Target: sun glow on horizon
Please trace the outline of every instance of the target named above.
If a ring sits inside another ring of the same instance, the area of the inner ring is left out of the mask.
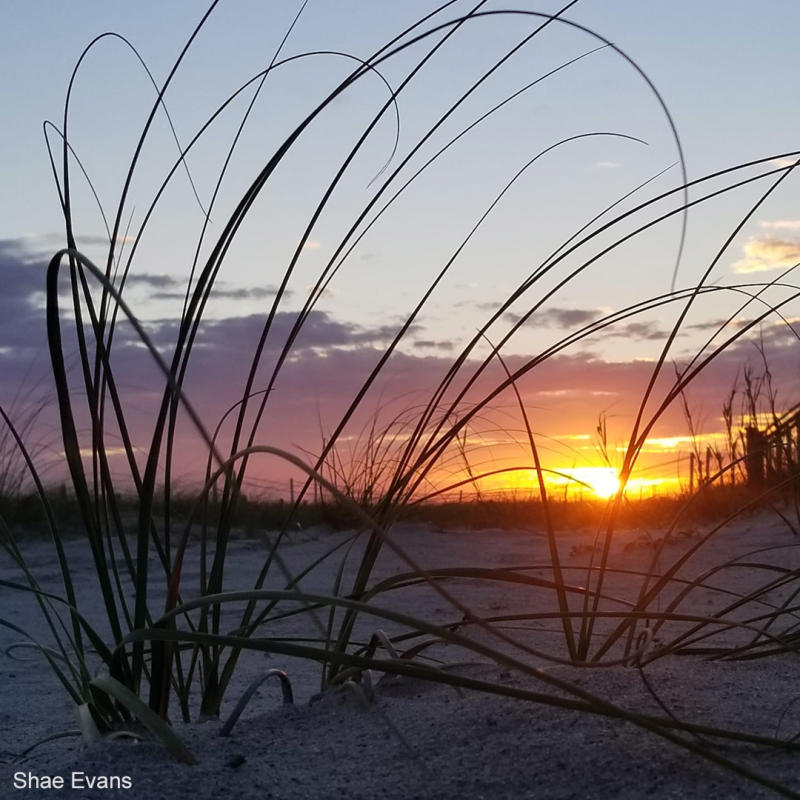
[[[620,484],[619,474],[614,467],[576,467],[562,471],[569,477],[562,480],[573,483],[573,488],[589,488],[597,498],[605,499],[611,497],[619,490]]]
[[[620,490],[620,477],[617,469],[609,466],[587,466],[548,467],[543,470],[543,477],[547,493],[552,500],[609,499]],[[508,471],[502,470],[495,474],[478,479],[481,491],[498,496],[519,497],[538,496],[539,477],[534,469],[512,467]],[[665,474],[653,475],[651,471],[648,475],[636,474],[628,478],[623,491],[627,497],[641,499],[659,494],[677,494],[686,489],[679,476],[669,476]]]

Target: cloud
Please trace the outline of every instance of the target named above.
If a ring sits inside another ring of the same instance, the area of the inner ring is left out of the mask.
[[[779,167],[791,167],[798,163],[798,161],[796,158],[792,158],[784,157],[785,158],[772,159],[771,163]]]
[[[42,258],[49,258],[55,251],[67,247],[64,232],[50,232],[21,236],[12,241],[22,248],[31,256]],[[75,233],[76,243],[79,249],[89,246],[99,246],[107,248],[109,244],[109,235],[104,235],[81,233]],[[119,234],[116,240],[118,245],[123,243],[127,244],[135,241],[135,236]]]
[[[552,308],[541,312],[537,312],[535,316],[536,321],[552,326],[568,329],[586,325],[596,320],[601,316],[601,312],[596,309]]]
[[[41,300],[45,287],[45,262],[40,255],[30,253],[27,239],[0,240],[0,275],[3,281],[3,290],[0,294],[0,349],[19,356],[21,350],[34,346],[38,348],[45,344],[45,312]],[[350,347],[383,343],[394,337],[400,326],[391,324],[369,327],[334,320],[328,312],[315,310],[308,315],[295,346],[300,349],[312,348]],[[200,325],[199,340],[205,346],[221,352],[237,352],[243,346],[255,346],[265,321],[264,313],[204,320]],[[150,296],[156,298],[170,299],[183,296],[183,291],[170,291],[182,288],[183,282],[178,278],[166,274],[132,273],[128,278],[128,286],[156,289]],[[219,281],[214,290],[215,297],[233,300],[260,299],[275,296],[275,287],[233,287]],[[167,348],[175,341],[178,323],[174,320],[155,320],[145,324],[157,346]],[[297,318],[297,311],[279,311],[275,316],[270,340],[282,342],[287,339]],[[134,336],[126,333],[123,321],[118,343],[129,344],[136,342]],[[412,325],[409,333],[418,333],[422,327]]]
[[[528,319],[539,325],[571,330],[584,326],[602,317],[602,312],[598,309],[556,308],[550,308],[543,310],[538,310]],[[514,312],[506,312],[504,317],[514,324],[518,323],[524,315]],[[491,308],[496,308],[496,304],[491,304]]]
[[[542,311],[537,311],[531,319],[537,323],[566,330],[576,330],[600,319],[604,312],[600,309],[552,308]],[[668,332],[652,322],[635,321],[622,325],[618,324],[609,326],[603,329],[603,335],[607,338],[623,338],[641,340],[664,340],[668,336]],[[515,324],[521,319],[521,315],[509,311],[505,317]]]
[[[602,160],[595,163],[594,167],[598,169],[614,169],[620,167],[620,165],[618,162],[607,160]]]
[[[164,291],[162,292],[153,292],[148,295],[149,299],[154,300],[183,300],[185,297],[185,292],[181,291]]]
[[[126,279],[126,286],[137,286],[142,285],[151,288],[164,289],[181,286],[182,282],[176,277],[164,274],[140,273],[129,273]]]
[[[768,229],[800,230],[800,220],[775,220],[773,221],[762,221],[759,223],[761,227]]]
[[[109,243],[109,236],[103,235],[84,234],[80,235],[76,235],[76,242],[79,247],[89,245],[98,245],[104,247],[108,247]],[[129,244],[136,241],[136,237],[132,235],[127,235],[119,234],[116,239],[116,244]],[[63,235],[59,235],[59,239],[63,242]]]
[[[606,335],[611,338],[621,338],[641,340],[665,340],[669,334],[667,331],[652,323],[644,322],[632,322],[622,326],[611,326],[606,329]]]
[[[306,357],[310,351],[327,357],[332,350],[383,347],[394,338],[400,326],[388,325],[370,327],[339,321],[323,310],[312,310],[305,319],[299,332],[292,334],[298,318],[298,311],[278,311],[274,316],[264,351],[265,358],[277,356],[291,336],[296,336],[291,347],[295,357]],[[201,322],[195,345],[205,354],[194,361],[202,360],[212,373],[216,362],[246,363],[254,351],[265,327],[266,313],[258,313],[232,317],[206,319]],[[174,320],[158,320],[145,326],[154,345],[162,352],[170,352],[177,337],[178,322]],[[138,339],[132,334],[119,343],[138,347]],[[411,325],[409,334],[419,333],[420,327]]]
[[[707,332],[712,331],[716,333],[727,330],[729,333],[747,326],[752,323],[752,317],[742,317],[744,318],[730,319],[717,318],[704,322],[699,322],[684,326],[685,331],[694,330],[692,331]],[[768,321],[762,323],[762,330],[766,331],[767,329],[772,327]],[[781,322],[775,324],[781,328],[785,328],[785,323]]]
[[[744,274],[764,271],[790,268],[800,262],[800,241],[794,240],[768,237],[764,238],[758,238],[752,237],[744,245],[744,258],[734,263],[733,268],[735,272]]]
[[[275,297],[277,290],[272,287],[255,287],[251,288],[239,287],[226,289],[215,285],[212,295],[213,299],[244,300],[260,300]],[[185,296],[185,288],[178,291],[164,291],[152,292],[147,296],[152,300],[183,300]],[[293,293],[289,290],[284,290],[283,298],[290,298]],[[174,285],[179,285],[179,281]]]
[[[383,355],[402,323],[384,318],[375,326],[338,320],[332,312],[317,309],[309,314],[273,387],[256,442],[301,451],[318,452],[322,433],[333,429]],[[549,358],[521,376],[517,382],[537,432],[547,435],[555,431],[580,439],[594,435],[598,412],[612,406],[621,434],[629,430],[654,367],[653,363],[613,360],[613,338],[603,348],[604,355],[572,352]],[[45,262],[32,257],[18,240],[1,240],[0,245],[0,275],[4,281],[0,301],[0,402],[6,402],[21,382],[37,351],[42,359],[43,381],[49,381],[42,300]],[[227,409],[239,401],[266,318],[266,314],[242,314],[202,321],[186,374],[186,392],[208,428],[213,429]],[[455,361],[452,343],[436,340],[416,326],[407,337],[408,347],[390,356],[353,423],[357,431],[384,401],[398,403],[411,419],[417,406],[426,404]],[[165,382],[130,327],[121,320],[111,356],[121,398],[135,444],[148,445]],[[688,390],[692,406],[717,414],[727,389],[749,359],[758,367],[758,354],[749,342],[738,342],[713,360]],[[790,329],[776,325],[762,328],[773,375],[781,384],[781,399],[796,399],[798,351]],[[296,310],[276,313],[253,390],[264,389],[298,318]],[[187,422],[179,432],[176,446],[177,470],[196,478],[192,470],[206,462],[200,441]],[[474,425],[498,428],[493,413],[502,414],[503,429],[513,429],[517,401],[509,388],[489,401],[487,414],[477,416]],[[603,310],[556,307],[537,313],[537,318],[557,327],[576,327],[598,318]],[[495,359],[460,404],[460,414],[491,393],[505,376]],[[172,318],[143,323],[159,351],[169,359],[178,337],[178,322]],[[613,337],[657,339],[665,335],[658,324],[640,320],[623,322],[607,331]],[[654,436],[683,436],[686,432],[678,403],[665,413]],[[171,276],[138,274],[139,286],[167,292],[180,284]],[[75,406],[81,431],[89,430],[79,413],[83,403],[80,370],[73,368]],[[648,413],[659,403],[674,377],[667,368],[658,383]],[[477,362],[468,359],[455,379],[453,395],[475,371]],[[506,355],[505,360],[511,372],[524,368],[530,361],[522,355]],[[66,351],[74,346],[68,321],[64,322]],[[263,469],[283,469],[265,458]],[[221,284],[221,290],[235,293],[245,290]],[[221,438],[231,431],[223,426]]]
[[[130,273],[126,280],[126,288],[143,288],[149,291],[147,297],[151,300],[184,300],[186,283],[184,279],[173,275],[148,273]],[[257,286],[231,286],[222,280],[216,280],[211,296],[216,300],[261,300],[274,297],[277,292],[277,288],[272,286],[263,287]],[[283,297],[289,299],[294,293],[290,290],[285,290]]]
[[[213,297],[217,298],[234,299],[240,300],[247,299],[261,299],[273,297],[278,293],[276,287],[242,287],[226,289],[214,286]],[[293,293],[289,290],[285,290],[283,294],[284,299],[290,297]]]
[[[322,246],[319,241],[308,239],[303,245],[302,249],[307,250],[314,250],[318,249]]]
[[[41,298],[45,288],[45,263],[27,253],[25,243],[18,240],[0,240],[0,275],[2,279],[2,292],[0,292],[0,347],[28,351],[32,348],[37,349],[44,346],[44,311],[41,305]]]
[[[694,330],[702,332],[709,331],[716,331],[728,326],[730,324],[727,319],[718,318],[712,320],[686,325],[684,326],[686,330]]]
[[[453,342],[444,340],[442,341],[437,341],[426,339],[424,340],[418,340],[413,343],[413,346],[418,349],[436,349],[449,352],[453,350],[455,346]]]
[[[384,326],[369,328],[340,321],[323,311],[312,312],[269,395],[266,412],[255,440],[304,455],[319,452],[323,435],[333,430],[367,378],[383,356],[385,344],[376,343],[394,330]],[[654,367],[652,363],[613,360],[580,354],[553,356],[524,374],[516,382],[537,434],[581,441],[593,440],[599,412],[613,407],[615,444],[627,435]],[[226,410],[239,401],[265,315],[250,315],[203,322],[190,362],[185,383],[186,392],[207,428],[213,429]],[[412,425],[418,408],[423,407],[454,362],[454,356],[433,339],[418,339],[413,349],[391,355],[345,434],[362,431],[372,416],[386,407],[384,422],[402,412]],[[147,351],[133,345],[135,338],[121,329],[112,358],[134,443],[147,446],[165,381],[154,367]],[[727,388],[748,359],[758,366],[758,354],[749,343],[736,344],[709,365],[688,390],[692,407],[707,410],[710,432]],[[518,413],[514,393],[508,389],[489,400],[487,408],[470,423],[470,435],[514,429]],[[184,418],[175,446],[176,472],[192,482],[205,461],[201,442]],[[280,312],[265,347],[254,390],[265,388],[297,314]],[[781,346],[767,337],[772,372],[781,383],[781,397],[792,399],[790,382],[797,366],[796,348]],[[506,378],[495,360],[460,403],[459,415],[473,407]],[[657,437],[687,435],[679,404],[674,403],[652,434]],[[169,354],[177,336],[177,322],[164,320],[147,326],[162,353]],[[257,458],[249,474],[284,479],[286,468],[273,459]],[[649,412],[659,404],[675,376],[666,368],[657,384]],[[528,357],[508,354],[506,364],[512,372],[526,367]],[[456,386],[475,373],[477,361],[466,361],[457,377]],[[223,427],[220,436],[223,449],[231,428]],[[80,397],[75,394],[76,408],[82,407]]]

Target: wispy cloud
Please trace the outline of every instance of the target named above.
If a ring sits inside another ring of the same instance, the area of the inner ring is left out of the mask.
[[[276,293],[276,289],[269,287],[264,288],[260,287],[246,288],[242,287],[234,288],[225,288],[215,287],[213,291],[214,299],[242,300],[262,300],[268,298],[274,297]],[[170,291],[156,292],[149,295],[150,299],[157,300],[173,300],[178,299],[182,300],[185,296],[185,291],[182,289],[178,291]],[[292,295],[291,291],[285,290],[283,296],[288,298]]]
[[[789,220],[784,218],[783,220],[763,221],[759,222],[762,228],[771,229],[800,230],[800,220],[796,219]]]
[[[66,246],[64,232],[47,232],[21,236],[13,241],[17,242],[30,255],[41,256]],[[88,246],[95,246],[108,247],[110,239],[108,235],[102,234],[80,233],[76,233],[76,243],[79,249]],[[135,236],[119,234],[116,239],[117,244],[128,244],[135,241]]]
[[[538,324],[563,329],[572,329],[589,324],[602,316],[602,310],[596,309],[560,308],[556,307],[538,311],[530,318]],[[522,320],[522,315],[514,312],[506,312],[505,317],[514,324]]]
[[[79,247],[89,245],[98,245],[104,247],[108,247],[110,239],[109,236],[89,234],[76,235],[76,241]],[[116,239],[116,244],[129,244],[135,242],[136,237],[132,235],[127,235],[119,234]],[[59,235],[59,239],[63,241],[63,235]]]
[[[142,285],[150,288],[159,289],[166,289],[181,286],[182,282],[176,277],[164,274],[142,273],[129,273],[126,279],[127,286],[137,286]]]
[[[597,309],[557,308],[552,308],[544,311],[536,316],[537,320],[546,324],[557,327],[567,329],[585,325],[596,320],[601,316],[601,312]]]
[[[617,162],[609,160],[602,160],[595,163],[595,168],[600,169],[612,169],[619,168],[620,164]]]
[[[773,164],[780,167],[790,167],[797,163],[797,159],[785,157],[783,158],[774,159],[770,162]]]
[[[713,330],[717,330],[727,326],[729,324],[727,320],[720,318],[710,320],[691,324],[685,326],[685,329],[690,330],[694,330],[702,332]]]
[[[668,332],[659,326],[652,323],[639,321],[641,322],[632,322],[622,326],[612,326],[607,329],[607,336],[617,338],[621,338],[641,340],[663,340],[667,338]]]
[[[733,264],[734,272],[743,274],[772,270],[789,268],[800,262],[800,241],[791,239],[767,237],[763,238],[752,237],[744,245],[744,257]]]
[[[182,300],[185,296],[185,281],[178,277],[165,274],[143,273],[130,273],[126,280],[126,287],[131,288],[141,287],[149,290],[148,298],[152,300]],[[256,286],[248,287],[235,287],[218,280],[214,285],[213,294],[214,299],[243,300],[259,300],[276,296],[277,289],[271,286],[263,287]],[[284,290],[284,297],[291,297],[293,293],[291,290]]]
[[[436,349],[449,352],[453,350],[455,346],[453,342],[445,340],[438,341],[427,339],[418,340],[413,343],[413,346],[418,349]]]
[[[565,330],[576,330],[600,319],[605,312],[601,309],[557,308],[552,308],[542,311],[537,311],[533,318],[538,325],[544,325]],[[642,321],[636,321],[621,325],[616,325],[605,328],[603,335],[609,338],[626,338],[640,340],[664,340],[668,334],[664,329],[654,323]],[[512,322],[517,323],[522,316],[509,311],[505,316]]]

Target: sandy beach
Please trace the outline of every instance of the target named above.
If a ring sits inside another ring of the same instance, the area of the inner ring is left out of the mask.
[[[278,683],[266,682],[227,738],[219,736],[221,721],[174,725],[198,761],[194,766],[177,763],[159,743],[123,738],[102,741],[87,749],[77,737],[59,738],[18,756],[40,739],[76,728],[74,709],[43,659],[30,649],[7,648],[21,638],[11,630],[1,629],[0,720],[5,731],[0,795],[87,798],[127,797],[358,798],[755,798],[780,796],[628,722],[524,700],[456,689],[402,676],[373,673],[374,699],[345,686],[319,695],[319,667],[294,659],[251,652],[239,666],[222,712],[223,722],[250,681],[270,667],[287,670],[293,685],[295,705],[282,705]],[[743,661],[712,661],[697,655],[669,655],[637,667],[581,668],[543,660],[535,666],[625,710],[664,717],[666,709],[682,722],[721,727],[760,736],[790,739],[800,728],[800,706],[797,702],[795,653]],[[727,527],[689,561],[679,576],[691,579],[728,560],[735,562],[682,599],[680,612],[708,616],[729,603],[727,588],[743,591],[748,581],[765,582],[764,570],[737,566],[754,562],[791,566],[798,540],[776,517],[752,516]],[[400,525],[391,531],[391,538],[429,571],[443,566],[514,567],[545,578],[548,570],[545,537],[538,531],[440,531],[424,526]],[[459,578],[445,583],[448,591],[477,614],[502,616],[555,606],[552,589]],[[564,697],[534,676],[521,674],[453,645],[438,645],[425,652],[454,675]],[[715,753],[800,791],[796,753],[716,739]],[[630,531],[615,536],[611,563],[620,570],[611,577],[605,593],[623,602],[639,589],[627,569],[641,568],[652,557],[658,532]],[[386,592],[376,603],[438,623],[456,622],[460,615],[431,586],[417,585]],[[274,533],[236,539],[228,555],[229,588],[250,587]],[[279,548],[287,569],[295,573],[349,534],[314,529],[296,532]],[[534,624],[505,623],[503,630],[533,648],[564,659],[563,633],[556,620]],[[4,617],[34,635],[45,635],[37,609],[23,593],[0,587]],[[91,620],[96,589],[87,548],[74,539],[68,545],[80,602]],[[580,586],[595,535],[587,530],[560,536],[564,565]],[[22,549],[45,587],[57,588],[59,576],[47,541],[31,540]],[[307,576],[300,585],[308,592],[331,593],[336,578],[333,559]],[[280,620],[268,635],[314,637],[308,613]],[[662,550],[661,561],[669,565],[700,538],[702,529],[690,529]],[[373,572],[373,584],[408,569],[386,549]],[[360,619],[363,639],[379,628],[392,635],[401,631],[393,622]],[[87,788],[100,776],[127,778],[131,788]],[[65,788],[30,790],[43,776],[64,777]],[[19,580],[19,572],[4,555],[0,573],[6,580]],[[467,624],[459,630],[479,643],[492,634]],[[707,643],[733,642],[742,633],[728,630]],[[184,586],[197,585],[190,550]],[[676,633],[665,626],[651,647]],[[357,542],[347,565],[357,564]]]

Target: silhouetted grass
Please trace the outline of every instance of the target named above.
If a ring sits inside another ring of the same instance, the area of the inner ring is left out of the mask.
[[[122,250],[133,177],[174,75],[216,3],[212,4],[181,52],[147,114],[116,205],[106,220],[109,239],[106,262],[97,266],[77,247],[73,163],[69,134],[73,74],[65,107],[60,165],[53,161],[66,230],[65,246],[54,255],[47,269],[47,328],[71,507],[62,509],[45,487],[22,436],[14,436],[34,485],[64,582],[63,598],[44,591],[25,562],[10,524],[0,523],[0,540],[23,575],[15,589],[34,593],[43,611],[50,641],[38,643],[63,686],[84,711],[85,727],[106,730],[135,715],[165,739],[179,758],[191,759],[163,724],[174,701],[184,717],[217,715],[244,650],[300,657],[320,664],[323,689],[368,669],[394,672],[624,720],[789,796],[798,796],[695,737],[700,725],[668,715],[643,715],[537,667],[541,660],[578,665],[629,664],[682,652],[722,626],[752,635],[749,655],[794,649],[794,608],[767,602],[769,593],[795,580],[793,573],[765,574],[763,587],[734,596],[721,615],[686,615],[674,599],[706,587],[706,575],[687,582],[678,575],[681,566],[724,526],[715,524],[670,565],[655,568],[665,540],[680,533],[681,520],[730,510],[731,497],[725,486],[691,498],[629,502],[622,490],[607,503],[560,503],[547,496],[537,437],[518,389],[519,381],[558,354],[625,320],[652,310],[675,317],[638,405],[621,463],[622,486],[629,480],[646,440],[666,410],[711,362],[800,295],[785,279],[720,286],[707,283],[712,270],[747,221],[795,168],[771,163],[796,154],[775,154],[688,182],[679,139],[666,105],[644,72],[611,41],[572,22],[555,15],[524,11],[488,11],[480,1],[466,14],[446,3],[365,59],[347,57],[353,69],[253,170],[250,187],[227,208],[218,193],[239,138],[232,139],[209,202],[187,277],[184,306],[169,350],[158,350],[126,299],[126,283],[139,264],[137,250],[168,186],[211,124],[247,86],[255,92],[238,131],[272,71],[288,62],[279,46],[267,68],[235,91],[182,148],[126,248]],[[627,207],[620,203],[649,186],[647,180],[582,225],[499,301],[424,400],[402,418],[403,438],[367,432],[363,460],[343,457],[342,434],[358,425],[366,400],[438,287],[457,266],[458,257],[521,176],[551,150],[586,137],[640,140],[620,132],[587,131],[534,153],[506,183],[440,266],[354,393],[350,403],[314,455],[285,452],[261,437],[273,393],[318,300],[366,233],[448,148],[521,93],[510,93],[445,142],[441,129],[518,50],[535,46],[539,33],[556,25],[579,31],[629,66],[649,90],[675,143],[683,176],[675,187]],[[219,422],[203,419],[188,398],[185,384],[209,302],[242,225],[304,133],[351,87],[413,54],[413,59],[349,149],[345,148],[278,280],[258,341],[243,357],[249,365],[236,402]],[[677,287],[680,247],[669,292],[607,313],[512,367],[503,355],[512,336],[555,295],[623,244],[719,195],[762,184],[767,187],[721,243],[717,254],[688,286]],[[404,150],[392,154],[316,279],[272,361],[264,353],[305,246],[355,159],[384,118],[391,119],[406,91],[464,30],[504,17],[532,27]],[[423,519],[442,526],[457,524],[543,526],[548,540],[550,574],[543,578],[522,567],[491,570],[462,564],[431,571],[411,557],[391,533],[398,520]],[[469,427],[507,400],[517,401],[529,455],[521,466],[539,477],[539,501],[415,504],[421,496],[451,489],[460,479],[478,485],[466,444]],[[550,593],[558,611],[531,610],[524,622],[556,618],[563,636],[547,651],[527,644],[487,610],[470,608],[452,594],[449,584],[459,578]],[[361,543],[352,579],[344,569],[351,552],[332,547],[325,558],[336,578],[328,596],[302,591],[303,572],[291,574],[281,558],[280,545],[295,525],[315,524],[315,513],[326,523],[357,528]],[[145,447],[133,441],[122,377],[115,369],[120,321],[126,321],[159,370],[161,381]],[[636,517],[667,526],[650,568],[631,572],[640,588],[637,599],[620,610],[605,586],[615,570],[609,558],[618,528]],[[718,292],[740,295],[749,320],[733,330],[724,323],[663,390],[672,347],[697,300]],[[63,544],[75,508],[93,564],[110,637],[101,637],[80,613]],[[444,642],[533,678],[542,686],[537,692],[457,676],[429,664],[424,653],[430,640]],[[226,554],[239,526],[279,527],[252,590],[227,592]],[[245,499],[246,476],[253,461],[280,460],[305,476],[294,503],[254,503]],[[426,582],[453,612],[453,624],[437,625],[381,606],[383,594]],[[204,485],[189,492],[175,478],[179,426],[193,425],[208,449]],[[561,551],[557,528],[583,520],[596,530],[597,552],[576,577]],[[402,658],[380,656],[355,633],[364,618],[376,624],[388,621],[406,630],[391,639]],[[270,634],[270,623],[299,612],[315,619],[321,637],[308,643]],[[386,547],[405,565],[407,573],[376,583],[373,568]],[[493,325],[520,301],[526,308],[486,354],[481,348]],[[189,540],[199,538],[199,585],[187,587],[182,576]],[[652,649],[649,635],[669,621],[690,624],[693,629]],[[748,733],[702,729],[703,736],[752,743]],[[67,325],[78,349],[78,367],[69,371],[65,354]],[[110,465],[111,439],[124,452],[125,475]],[[767,303],[763,293],[774,286],[786,288],[785,299]],[[62,275],[70,279],[69,315],[60,294]],[[763,610],[742,620],[735,612],[755,602]],[[234,603],[239,610],[234,626],[221,613]],[[739,505],[755,509],[762,500],[738,495]],[[191,689],[200,684],[200,709],[192,707]],[[313,484],[326,501],[308,502]],[[93,676],[95,656],[105,671]],[[787,745],[766,737],[759,744]]]

